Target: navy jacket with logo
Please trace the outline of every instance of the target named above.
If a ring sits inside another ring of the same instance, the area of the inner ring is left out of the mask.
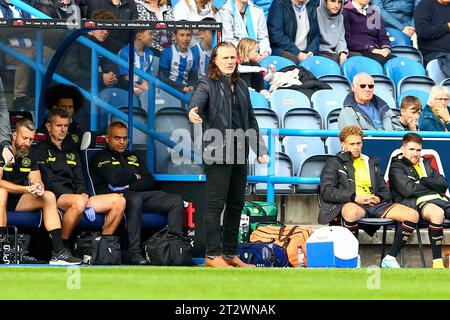
[[[136,191],[149,191],[154,190],[155,186],[154,179],[148,168],[144,159],[142,159],[135,153],[128,150],[122,153],[115,152],[108,148],[100,151],[91,159],[89,167],[92,181],[96,189],[96,193],[103,194],[112,192],[108,186],[108,184],[114,187],[121,187],[128,186],[127,190]],[[137,178],[136,174],[141,175],[140,179]]]
[[[34,155],[38,163],[42,176],[43,181],[47,189],[55,193],[57,197],[63,194],[75,194],[88,193],[85,183],[80,158],[77,150],[73,148],[73,144],[71,140],[65,139],[62,144],[62,148],[60,149],[53,144],[49,138],[37,145],[33,150]]]

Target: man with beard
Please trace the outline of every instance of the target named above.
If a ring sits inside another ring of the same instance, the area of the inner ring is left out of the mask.
[[[64,247],[61,235],[61,223],[57,209],[55,195],[51,192],[45,190],[37,164],[33,157],[29,155],[29,150],[33,141],[35,133],[35,126],[29,119],[23,118],[17,122],[15,130],[12,135],[12,150],[15,160],[13,164],[5,164],[4,160],[0,160],[0,196],[0,226],[7,226],[7,218],[6,211],[27,211],[42,210],[44,225],[50,236],[53,248],[52,257],[49,263],[57,265],[69,265],[80,264],[81,260],[72,256],[71,252]]]

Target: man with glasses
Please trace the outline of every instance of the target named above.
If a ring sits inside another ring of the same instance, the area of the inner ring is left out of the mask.
[[[435,86],[431,88],[428,103],[425,107],[423,111],[419,120],[419,129],[422,131],[450,131],[450,119],[449,98],[449,93],[446,87],[442,86]]]
[[[353,77],[352,92],[345,99],[338,121],[338,125],[340,129],[350,125],[354,125],[358,127],[362,130],[374,130],[397,131],[403,131],[403,127],[398,117],[382,99],[374,94],[374,80],[368,73],[359,73]]]

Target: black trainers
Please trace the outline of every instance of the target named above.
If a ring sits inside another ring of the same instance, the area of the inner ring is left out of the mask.
[[[65,248],[58,252],[59,253],[52,252],[52,257],[49,263],[49,264],[54,265],[77,265],[82,263],[82,260],[78,258],[72,256],[72,254],[69,249]]]
[[[137,252],[135,253],[130,253],[129,263],[132,265],[146,265],[148,264],[145,258],[143,258],[141,254]]]

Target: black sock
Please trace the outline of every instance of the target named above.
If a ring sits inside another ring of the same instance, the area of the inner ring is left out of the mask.
[[[358,238],[359,230],[358,221],[350,222],[349,222],[344,219],[342,219],[343,221],[343,226],[349,230],[356,238],[357,240]]]
[[[443,229],[442,224],[434,224],[430,222],[429,225],[428,230],[429,238],[431,246],[433,257],[433,259],[437,259],[442,258],[441,248],[443,237]]]
[[[55,252],[60,252],[64,247],[63,241],[61,235],[61,228],[57,229],[55,229],[49,232],[49,235],[51,239],[54,253]]]
[[[64,247],[68,249],[69,249],[70,243],[71,242],[67,239],[62,239]]]
[[[388,253],[390,255],[394,257],[396,257],[398,254],[400,250],[406,243],[411,235],[414,231],[417,223],[408,221],[404,221],[406,222],[401,223],[395,235],[394,241]]]

